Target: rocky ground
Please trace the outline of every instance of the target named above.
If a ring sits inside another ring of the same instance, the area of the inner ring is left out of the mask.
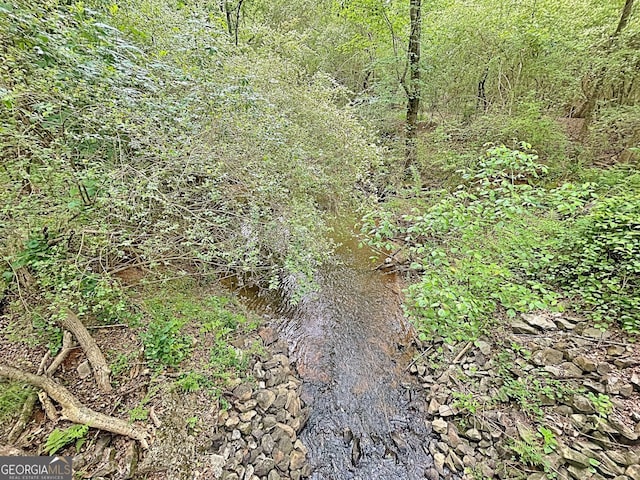
[[[152,480],[201,479],[260,480],[297,480],[309,475],[306,449],[297,437],[308,417],[308,410],[299,396],[301,383],[287,356],[287,345],[268,327],[258,331],[238,338],[233,344],[250,355],[245,373],[227,381],[224,391],[218,393],[208,388],[186,393],[175,385],[180,373],[168,370],[159,375],[153,375],[139,354],[131,355],[139,361],[128,361],[126,370],[116,377],[113,393],[98,393],[82,350],[76,349],[66,359],[55,376],[55,381],[65,386],[81,401],[95,410],[126,419],[128,412],[133,423],[149,435],[149,449],[143,449],[137,441],[92,428],[81,441],[59,450],[57,454],[74,456],[75,477],[110,480],[139,479]],[[0,455],[43,455],[46,440],[55,428],[63,430],[72,425],[63,418],[49,419],[37,400],[19,439],[7,441],[13,422],[4,422],[0,431]],[[138,337],[124,328],[108,333],[95,332],[96,343],[105,349],[118,347],[107,357],[114,358],[121,352],[141,352]],[[3,361],[19,365],[25,371],[35,371],[47,349],[37,346],[18,352],[15,344],[5,337],[6,352],[11,351],[16,355]],[[143,418],[131,417],[138,410]]]
[[[591,479],[640,480],[640,348],[621,332],[596,330],[577,318],[554,314],[535,314],[504,322],[509,328],[477,341],[450,345],[438,338],[428,342],[417,342],[418,354],[408,368],[426,392],[425,413],[433,437],[425,439],[435,464],[425,472],[425,479]],[[140,354],[131,354],[127,372],[120,373],[110,395],[100,394],[90,387],[94,380],[80,348],[68,357],[55,377],[90,407],[123,418],[138,406],[145,406],[146,419],[133,419],[150,434],[148,451],[132,440],[91,428],[82,445],[65,447],[60,453],[74,456],[78,478],[109,479],[150,479],[300,480],[312,474],[305,447],[298,437],[310,414],[301,396],[301,382],[288,357],[287,345],[272,329],[265,327],[235,340],[235,346],[251,353],[245,373],[228,381],[224,391],[214,394],[209,389],[187,392],[174,388],[177,372],[152,377]],[[53,422],[37,404],[24,433],[12,445],[0,440],[0,454],[42,454],[44,441],[53,429],[70,426],[63,418]],[[138,338],[126,329],[94,332],[98,344],[118,347],[109,356],[139,350]],[[6,352],[21,358],[18,365],[25,370],[35,370],[43,353],[41,346],[24,352],[12,351],[8,342]]]
[[[454,472],[468,479],[591,479],[640,480],[640,350],[636,344],[626,342],[624,334],[598,331],[577,318],[554,314],[534,314],[504,323],[512,328],[475,342],[446,345],[439,339],[419,344],[420,356],[410,368],[429,394],[428,414],[434,437],[428,444],[435,463],[425,476],[432,480],[453,478]]]

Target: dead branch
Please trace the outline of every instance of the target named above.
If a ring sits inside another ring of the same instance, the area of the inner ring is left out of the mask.
[[[44,411],[47,418],[56,424],[59,420],[58,412],[48,396],[46,391],[40,391],[37,395],[41,405]]]
[[[148,448],[146,432],[140,430],[123,420],[94,411],[84,406],[71,392],[48,377],[36,375],[0,364],[0,376],[32,385],[43,390],[62,407],[62,414],[64,418],[76,423],[107,431],[139,441],[144,449]]]
[[[69,354],[73,349],[73,340],[71,332],[66,329],[63,333],[62,347],[58,355],[54,359],[52,363],[46,370],[47,376],[51,377],[56,372],[59,367],[64,361]]]
[[[50,356],[50,352],[51,351],[47,350],[41,361],[36,374],[41,375],[45,371],[48,360],[49,362]]]
[[[64,328],[72,332],[82,347],[92,367],[98,387],[104,392],[111,392],[112,388],[109,377],[111,372],[108,366],[105,358],[95,341],[86,328],[74,313],[68,310],[66,316],[60,322]]]
[[[38,398],[36,393],[32,390],[27,397],[21,411],[20,416],[9,433],[7,439],[10,444],[15,444],[18,439],[25,429],[34,409],[36,400]]]

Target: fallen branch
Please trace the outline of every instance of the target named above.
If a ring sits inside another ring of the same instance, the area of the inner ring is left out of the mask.
[[[36,375],[4,365],[0,365],[0,376],[32,385],[43,390],[62,407],[62,414],[64,418],[76,423],[107,431],[139,441],[144,449],[148,448],[146,432],[140,430],[123,420],[94,411],[84,406],[71,392],[48,377]]]
[[[111,392],[112,388],[109,377],[111,372],[108,366],[105,358],[95,341],[86,328],[74,313],[68,310],[66,316],[60,322],[64,328],[72,332],[82,347],[92,367],[98,387],[104,392]]]
[[[51,377],[56,372],[59,367],[64,361],[69,354],[73,349],[73,341],[72,334],[68,330],[64,330],[63,335],[62,348],[51,364],[46,370],[46,374]]]
[[[453,361],[452,363],[455,364],[459,362],[464,356],[466,354],[473,344],[472,342],[467,342],[466,346],[462,349]]]
[[[7,439],[10,444],[15,444],[25,429],[34,409],[37,395],[34,391],[31,391],[27,397],[21,411],[20,416],[9,433]]]
[[[430,352],[433,348],[433,346],[430,346],[425,350],[417,357],[406,367],[404,371],[409,371],[410,368],[419,360]]]

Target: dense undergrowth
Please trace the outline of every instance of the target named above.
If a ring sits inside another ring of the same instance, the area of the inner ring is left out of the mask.
[[[131,267],[172,276],[185,274],[235,276],[246,282],[278,287],[284,278],[295,274],[302,289],[315,267],[332,249],[324,234],[323,212],[355,202],[371,189],[368,172],[379,169],[380,152],[348,111],[334,106],[335,86],[321,75],[311,77],[273,51],[237,48],[230,43],[218,10],[198,6],[174,5],[154,0],[130,2],[46,2],[22,0],[0,4],[1,47],[4,59],[0,75],[1,156],[0,180],[2,281],[0,289],[6,313],[46,333],[53,346],[60,343],[55,317],[69,307],[87,322],[134,320],[139,314],[115,276]]]
[[[607,170],[586,171],[582,180],[549,183],[550,170],[525,143],[519,149],[511,149],[503,145],[491,147],[473,165],[458,172],[461,183],[450,190],[430,190],[404,200],[400,198],[365,216],[362,231],[372,246],[406,263],[418,280],[407,288],[406,311],[414,320],[424,338],[436,334],[455,340],[474,338],[496,324],[501,316],[513,317],[520,312],[567,309],[586,314],[602,328],[618,323],[628,331],[640,331],[640,294],[640,175],[630,166]]]

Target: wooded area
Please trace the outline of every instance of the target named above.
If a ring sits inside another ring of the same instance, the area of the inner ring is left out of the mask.
[[[215,283],[278,293],[294,304],[315,288],[314,273],[333,258],[335,218],[356,218],[360,241],[376,251],[375,266],[398,272],[406,282],[403,307],[421,342],[437,336],[447,341],[473,341],[530,312],[571,312],[603,331],[614,331],[633,344],[640,329],[640,16],[635,0],[432,0],[83,0],[7,0],[0,2],[0,258],[0,324],[7,354],[0,358],[0,390],[0,420],[22,432],[36,401],[24,383],[46,391],[42,404],[57,416],[48,394],[70,420],[124,435],[147,445],[148,432],[121,419],[86,408],[54,375],[72,350],[86,355],[99,392],[111,393],[115,356],[93,339],[94,329],[130,327],[144,350],[126,361],[171,371],[179,368],[193,347],[179,320],[191,307],[175,314],[156,306],[161,287],[176,279],[191,286]],[[226,300],[215,301],[216,350],[210,363],[232,371],[241,365],[228,341],[244,323],[227,311]],[[225,373],[209,378],[205,371],[198,373],[223,390]],[[24,346],[32,354],[12,358]],[[31,368],[35,355],[43,368]]]

